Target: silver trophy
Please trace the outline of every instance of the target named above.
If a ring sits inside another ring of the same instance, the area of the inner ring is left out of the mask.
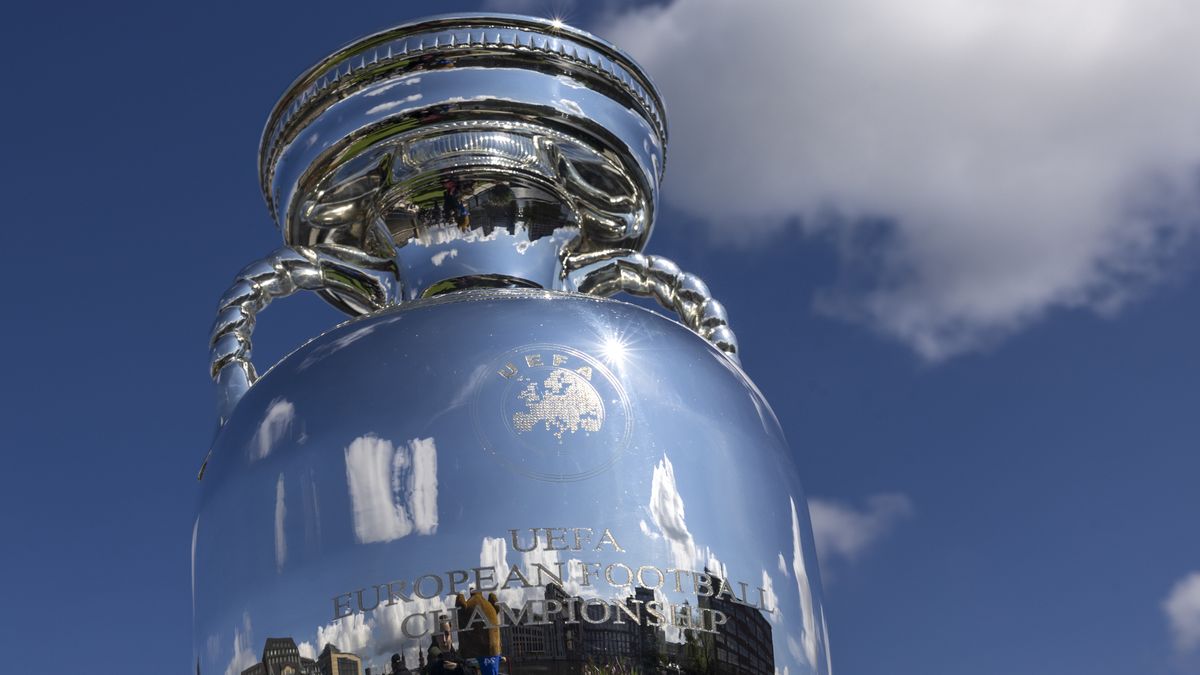
[[[290,87],[269,116],[260,148],[260,181],[285,245],[242,271],[221,300],[212,335],[211,372],[218,386],[220,429],[200,474],[200,498],[192,536],[195,664],[198,673],[328,675],[408,673],[830,673],[825,621],[805,498],[776,417],[738,364],[737,344],[723,309],[701,281],[664,258],[643,253],[654,219],[667,142],[663,104],[644,72],[624,53],[592,35],[549,21],[525,17],[459,15],[407,24],[351,43],[311,68]],[[354,318],[311,340],[259,377],[249,358],[257,312],[299,288],[313,291]],[[656,298],[678,321],[608,297],[620,292]]]

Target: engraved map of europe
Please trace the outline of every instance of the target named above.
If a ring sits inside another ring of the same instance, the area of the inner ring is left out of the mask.
[[[540,424],[561,442],[565,433],[569,432],[573,434],[578,431],[595,432],[600,430],[604,421],[604,407],[602,399],[583,373],[557,367],[543,382],[529,382],[517,396],[525,403],[526,411],[513,413],[513,425],[519,432],[528,432]]]

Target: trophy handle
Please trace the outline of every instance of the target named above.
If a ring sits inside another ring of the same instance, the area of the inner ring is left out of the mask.
[[[251,356],[251,337],[257,314],[273,300],[290,295],[298,290],[311,290],[333,295],[345,306],[364,314],[388,306],[396,296],[395,265],[391,259],[376,258],[354,250],[325,245],[318,248],[301,246],[283,247],[244,268],[220,300],[210,339],[211,375],[217,385],[219,425],[223,425],[240,399],[258,378]]]
[[[582,293],[606,297],[622,291],[638,296],[653,296],[664,308],[674,311],[683,323],[735,362],[739,362],[737,339],[729,325],[725,309],[721,303],[713,298],[705,283],[693,274],[683,272],[673,261],[659,256],[647,255],[628,249],[612,249],[603,251],[570,255],[564,260],[568,286]]]

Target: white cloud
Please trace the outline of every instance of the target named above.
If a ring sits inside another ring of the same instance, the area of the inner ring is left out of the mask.
[[[265,458],[269,455],[275,445],[291,428],[295,415],[295,405],[282,397],[272,400],[251,441],[251,461]]]
[[[415,530],[419,534],[433,534],[438,527],[437,494],[437,461],[436,444],[432,438],[410,440],[407,446],[396,447],[390,441],[368,434],[354,440],[345,450],[347,480],[352,502],[355,533],[361,543],[386,542],[406,536]]]
[[[649,511],[653,521],[663,536],[669,541],[675,566],[682,569],[691,569],[699,554],[696,543],[686,524],[684,502],[678,491],[672,463],[664,453],[663,459],[653,469]]]
[[[789,653],[798,663],[807,663],[805,653],[800,645],[791,634],[788,634],[786,641]]]
[[[410,440],[409,447],[412,457],[413,470],[410,479],[411,496],[410,501],[415,529],[419,534],[428,535],[436,532],[438,525],[437,497],[438,493],[437,470],[437,453],[436,446],[432,438]]]
[[[1162,608],[1167,617],[1177,649],[1182,652],[1188,652],[1200,647],[1200,571],[1191,573],[1176,583],[1162,604]]]
[[[396,475],[405,455],[396,452],[392,442],[368,434],[354,440],[345,450],[347,478],[352,503],[355,532],[359,542],[366,543],[389,541],[403,537],[411,532],[412,525],[404,506],[396,500]]]
[[[304,370],[314,365],[327,357],[344,349],[375,332],[379,328],[397,320],[393,318],[390,320],[378,321],[356,328],[332,341],[323,344],[315,348],[298,366],[298,370]]]
[[[302,641],[297,646],[299,655],[304,658],[315,660],[317,657],[317,653],[313,644],[307,641]]]
[[[235,625],[233,643],[234,652],[229,664],[225,670],[225,675],[240,675],[241,671],[257,663],[257,657],[253,652],[253,636],[251,620],[248,614],[244,614],[241,628]]]
[[[633,54],[653,76],[670,109],[671,138],[665,198],[711,222],[717,237],[761,239],[798,220],[806,232],[827,234],[836,242],[843,266],[836,286],[818,294],[818,308],[874,326],[933,360],[986,346],[1056,308],[1086,308],[1107,315],[1163,274],[1165,260],[1200,229],[1200,130],[1200,89],[1193,85],[1194,48],[1200,37],[1200,4],[1165,0],[910,0],[757,0],[751,8],[722,0],[675,0],[664,5],[619,12],[599,32]]]
[[[639,519],[639,528],[643,535],[652,540],[656,540],[662,536],[651,529],[644,519]]]
[[[763,598],[767,608],[775,610],[766,616],[770,622],[777,625],[782,621],[783,617],[782,610],[779,603],[778,598],[774,590],[773,580],[765,568],[762,571],[762,580]]]
[[[491,567],[499,573],[502,568],[507,568],[507,543],[506,539],[498,537],[484,537],[481,542],[480,563],[480,567]]]
[[[785,559],[781,551],[778,555],[777,567],[780,571],[785,577],[788,576],[788,572]]]
[[[220,652],[220,640],[218,634],[212,634],[207,637],[205,646],[207,658],[211,661],[215,661],[218,659]]]
[[[436,610],[446,609],[453,606],[453,601],[443,596],[424,598],[415,595],[406,601],[400,601],[392,605],[385,605],[373,611],[373,621],[368,621],[367,626],[370,633],[371,647],[374,651],[373,655],[386,658],[392,653],[403,652],[410,663],[416,663],[418,653],[423,643],[428,644],[429,638],[425,636],[414,638],[404,635],[402,628],[404,618],[412,615],[421,614],[428,616]],[[410,631],[419,631],[432,627],[431,623],[415,622],[409,626]]]
[[[818,628],[816,622],[814,601],[807,572],[808,563],[804,556],[799,519],[794,499],[790,498],[792,533],[793,539],[792,568],[799,595],[802,625],[798,626],[803,642],[803,658],[815,671],[817,668]],[[793,655],[800,661],[799,645],[794,642],[793,637],[789,633],[788,646]]]
[[[402,99],[394,100],[376,105],[366,111],[366,115],[374,115],[396,109],[405,107],[407,103],[412,103],[421,100],[424,94],[418,93],[414,93]]]
[[[191,543],[190,564],[191,578],[191,593],[193,605],[193,621],[195,617],[195,583],[196,561],[196,553],[198,537],[199,516],[197,516],[194,522]]]
[[[372,644],[372,624],[363,613],[354,613],[317,629],[317,644],[323,646],[327,644],[332,644],[337,646],[339,650],[363,655],[367,651],[367,647]]]
[[[718,576],[727,581],[730,579],[728,569],[724,562],[719,559],[711,548],[704,546],[702,550],[699,552],[698,559],[701,564],[696,566],[702,569],[706,569],[714,573]]]
[[[836,557],[852,560],[879,540],[901,521],[912,516],[914,509],[908,497],[902,494],[889,493],[869,497],[865,507],[861,509],[836,501],[814,498],[809,500],[809,508],[816,547],[822,561],[828,562]]]
[[[834,672],[831,656],[831,652],[828,627],[823,607],[822,607],[820,612],[822,633],[825,637],[824,644],[824,648],[825,664],[827,672]]]
[[[517,585],[496,591],[499,600],[513,606],[545,598],[545,586],[537,585],[536,565],[541,564],[553,572],[559,569],[559,564],[563,565],[563,590],[571,597],[600,597],[596,585],[583,586],[579,580],[582,561],[574,558],[564,561],[559,551],[547,550],[539,546],[530,551],[520,552],[520,562],[516,563],[521,570],[534,584],[527,588]],[[511,568],[508,558],[507,540],[502,538],[484,537],[481,545],[480,566],[493,568],[497,586],[503,584]]]
[[[280,473],[277,483],[274,528],[275,552],[277,571],[282,571],[287,555],[287,548],[285,526],[286,509],[285,500],[285,488],[284,475]]]

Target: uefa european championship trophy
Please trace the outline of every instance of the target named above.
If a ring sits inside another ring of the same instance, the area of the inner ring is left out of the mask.
[[[209,674],[382,675],[389,673],[830,673],[825,621],[807,508],[793,461],[773,412],[739,365],[737,344],[723,310],[702,281],[664,258],[643,253],[654,222],[667,140],[665,108],[644,71],[614,45],[555,21],[513,16],[456,15],[408,24],[353,42],[312,67],[290,86],[269,116],[260,147],[260,181],[284,246],[243,270],[220,301],[211,343],[221,425],[203,467],[192,544],[195,668]],[[252,328],[266,304],[301,289],[313,291],[353,318],[301,346],[260,377],[250,359]],[[609,297],[621,292],[655,298],[675,319]]]

